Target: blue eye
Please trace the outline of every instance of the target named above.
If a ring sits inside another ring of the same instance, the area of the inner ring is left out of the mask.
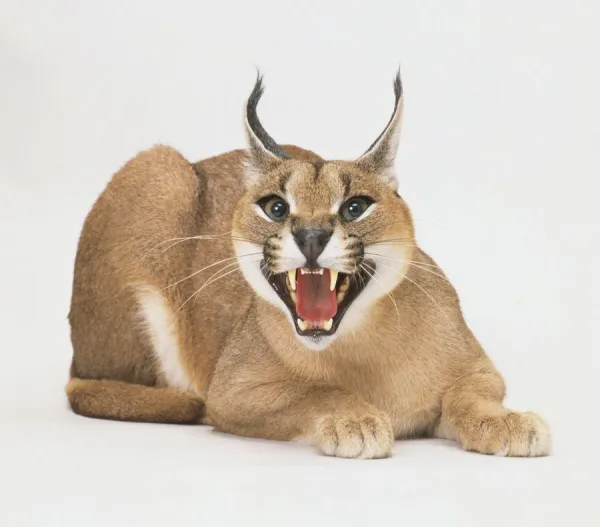
[[[281,198],[277,196],[268,196],[258,201],[259,205],[267,215],[270,218],[275,221],[281,221],[285,220],[288,215],[289,211],[289,207],[286,201]]]
[[[352,221],[362,216],[374,201],[372,198],[365,196],[359,196],[357,197],[353,197],[347,200],[342,206],[340,210],[340,213],[343,219],[347,221]]]

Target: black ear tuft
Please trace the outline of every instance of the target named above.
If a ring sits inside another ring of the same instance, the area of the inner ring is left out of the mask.
[[[397,179],[393,170],[393,166],[398,148],[403,105],[403,89],[401,80],[400,69],[398,69],[393,83],[395,98],[394,111],[386,126],[377,138],[365,152],[357,161],[360,164],[371,171],[378,172],[382,178],[392,186],[397,185]]]
[[[400,68],[398,68],[394,81],[393,85],[394,89],[395,99],[394,110],[386,127],[364,153],[363,156],[373,149],[383,136],[387,133],[391,126],[393,122],[397,112],[403,93],[403,89],[402,85]]]
[[[258,118],[257,109],[258,104],[264,92],[264,86],[261,73],[257,71],[257,77],[256,82],[247,102],[246,109],[246,114],[247,124],[254,137],[262,146],[265,150],[278,157],[286,159],[290,157],[283,150],[266,131]]]
[[[402,86],[401,75],[400,66],[397,71],[396,76],[394,82],[395,104],[395,106],[397,106],[399,101],[403,94],[403,90]]]

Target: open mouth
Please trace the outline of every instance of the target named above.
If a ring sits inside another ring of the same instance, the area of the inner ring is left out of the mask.
[[[328,268],[297,268],[284,273],[274,274],[266,272],[261,264],[265,278],[290,310],[298,335],[313,337],[331,335],[335,333],[346,311],[364,289],[371,278],[370,274],[362,270],[349,274],[344,273]]]

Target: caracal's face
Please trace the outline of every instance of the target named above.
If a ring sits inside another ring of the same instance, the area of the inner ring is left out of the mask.
[[[302,343],[312,349],[322,349],[328,346],[338,334],[358,328],[372,304],[393,290],[403,278],[414,245],[412,220],[408,208],[397,192],[382,182],[376,174],[369,173],[353,162],[334,161],[321,163],[293,160],[287,160],[265,175],[251,188],[238,205],[233,226],[234,243],[239,262],[246,278],[257,293],[285,313]]]

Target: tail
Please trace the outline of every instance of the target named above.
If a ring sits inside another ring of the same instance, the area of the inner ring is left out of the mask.
[[[205,404],[201,398],[193,394],[169,388],[157,388],[111,380],[87,380],[76,378],[71,378],[66,387],[66,393],[72,409],[76,413],[88,417],[127,421],[182,424],[200,423],[205,414]]]

